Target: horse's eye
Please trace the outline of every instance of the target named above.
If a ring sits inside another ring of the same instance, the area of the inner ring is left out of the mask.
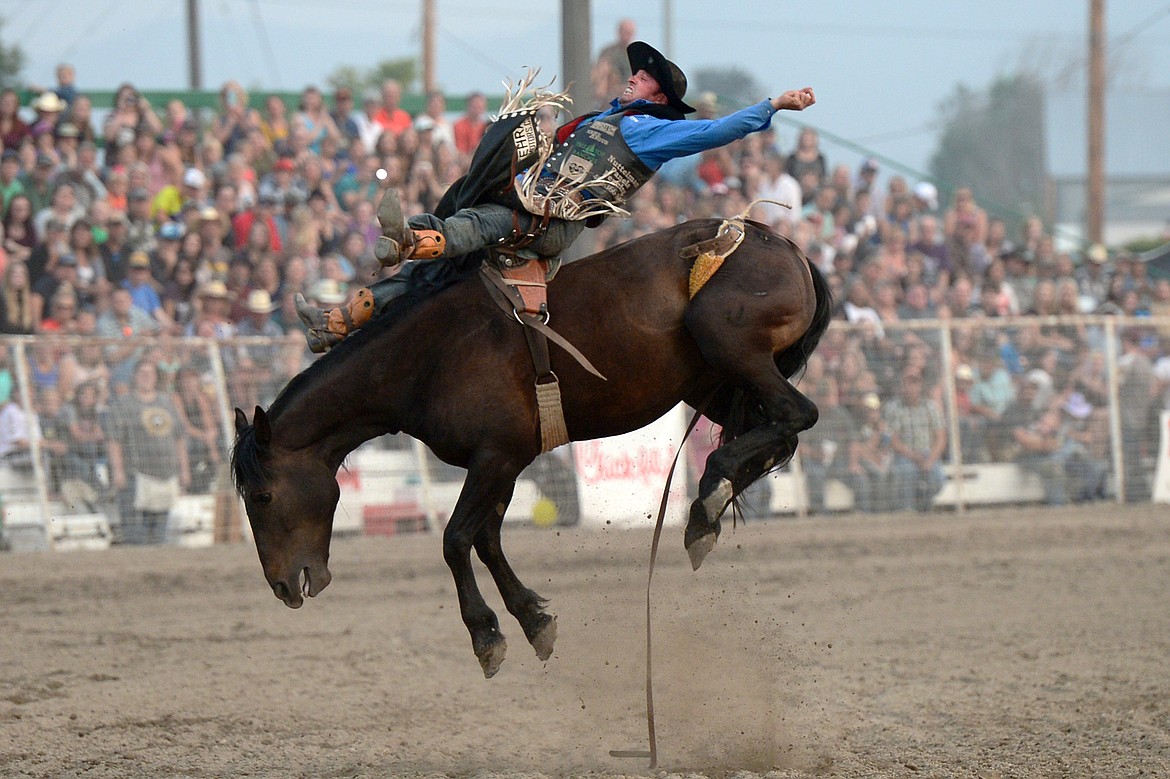
[[[260,505],[269,505],[272,501],[272,492],[259,492],[254,497],[255,502]]]

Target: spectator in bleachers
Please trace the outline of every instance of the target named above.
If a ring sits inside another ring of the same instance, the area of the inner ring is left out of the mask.
[[[0,156],[0,205],[3,205],[5,219],[15,196],[23,194],[23,184],[20,178],[21,167],[19,155],[14,149],[5,149]]]
[[[20,98],[16,90],[7,88],[0,92],[0,144],[6,150],[14,150],[20,147],[25,138],[29,135],[29,128],[20,115]]]
[[[308,148],[315,154],[320,153],[322,140],[326,137],[341,138],[341,131],[326,107],[321,90],[315,86],[309,85],[303,90],[298,112],[294,116],[292,125],[295,134],[298,125],[302,126],[307,134]]]
[[[77,196],[73,187],[64,183],[54,185],[49,205],[37,212],[33,218],[34,227],[38,235],[46,234],[46,227],[48,222],[54,219],[64,225],[66,229],[71,228],[74,222],[84,216],[84,209],[77,202]]]
[[[807,394],[810,399],[817,404],[820,415],[817,424],[802,434],[800,444],[801,467],[805,480],[810,513],[819,514],[825,511],[826,490],[830,479],[839,479],[849,484],[850,461],[849,444],[852,438],[853,418],[839,403],[835,384],[818,382],[813,384]]]
[[[45,386],[38,389],[34,402],[37,415],[37,426],[39,430],[39,444],[42,460],[45,465],[49,495],[56,497],[60,490],[63,479],[67,476],[68,430],[62,410],[63,406],[62,397],[58,386]]]
[[[223,459],[220,442],[220,429],[213,406],[211,397],[206,390],[202,377],[190,368],[181,368],[177,374],[175,390],[170,400],[178,415],[186,443],[191,481],[189,491],[195,495],[210,492],[215,480],[218,468]]]
[[[77,277],[75,288],[81,305],[92,305],[107,294],[110,286],[103,260],[94,239],[94,228],[86,218],[81,218],[74,223],[69,232],[69,252],[77,262]]]
[[[1068,503],[1068,480],[1066,469],[1068,439],[1062,428],[1059,410],[1051,408],[1036,409],[1030,397],[1038,391],[1039,382],[1029,375],[1021,382],[1019,398],[1005,417],[1014,451],[1012,460],[1028,471],[1034,472],[1040,477],[1044,491],[1046,504],[1059,506]]]
[[[115,92],[113,107],[103,124],[103,137],[108,159],[116,159],[119,148],[133,145],[138,134],[160,135],[163,131],[162,123],[146,100],[131,83],[123,83]]]
[[[1108,439],[1105,415],[1095,414],[1096,410],[1079,392],[1064,392],[1061,404],[1063,432],[1067,440],[1068,460],[1066,469],[1069,479],[1071,498],[1078,503],[1105,498],[1107,490],[1107,479],[1109,468],[1106,461],[1106,450],[1100,445]]]
[[[19,178],[23,192],[30,200],[34,217],[42,210],[49,206],[54,192],[52,181],[55,170],[55,162],[53,158],[44,154],[35,154],[32,164],[25,167],[25,172]]]
[[[927,511],[943,484],[941,461],[947,441],[947,434],[940,408],[927,396],[921,371],[907,370],[900,375],[900,396],[886,404],[883,416],[890,431],[890,446],[894,456],[891,468],[891,474],[897,509]]]
[[[1117,394],[1121,419],[1121,436],[1125,481],[1125,498],[1127,502],[1148,501],[1149,493],[1143,457],[1156,454],[1155,440],[1150,431],[1158,429],[1151,425],[1151,411],[1154,403],[1156,386],[1152,363],[1143,346],[1143,333],[1132,326],[1121,333],[1121,355],[1118,360]]]
[[[108,399],[110,391],[110,370],[104,359],[103,349],[100,344],[88,340],[72,348],[62,357],[58,381],[63,400],[70,403],[74,400],[77,390],[83,384],[92,386],[96,390],[98,402],[104,404]],[[78,335],[96,335],[96,315],[92,309],[84,309],[78,315]],[[83,317],[87,320],[87,324],[82,324]]]
[[[27,265],[19,261],[10,261],[5,269],[3,277],[4,281],[0,294],[0,334],[32,334],[36,329],[39,319]]]
[[[167,514],[184,488],[191,483],[188,455],[181,422],[170,398],[159,390],[159,367],[145,358],[135,364],[129,391],[117,397],[111,406],[108,445],[112,485],[118,493],[120,522],[118,539],[125,544],[156,544],[165,540]]]
[[[455,149],[463,156],[465,162],[470,161],[471,155],[474,151],[488,126],[487,105],[486,95],[479,91],[473,91],[466,99],[465,111],[461,117],[454,122],[453,129]]]
[[[626,18],[619,20],[616,30],[616,39],[605,46],[600,50],[591,70],[592,97],[594,105],[602,106],[620,90],[631,74],[626,52],[627,48],[637,35],[635,22],[631,19]]]
[[[71,254],[65,253],[56,259],[51,268],[35,280],[32,289],[33,314],[37,331],[44,331],[45,321],[53,315],[50,304],[60,289],[67,289],[69,294],[76,298],[77,270],[77,261]]]
[[[63,491],[75,495],[92,510],[108,488],[109,466],[107,449],[105,408],[96,382],[84,382],[78,386],[72,400],[63,407],[62,416],[66,434],[66,446]],[[81,486],[68,487],[70,481],[78,482]]]
[[[853,493],[857,508],[867,513],[887,511],[893,508],[891,471],[892,457],[890,445],[891,437],[882,413],[882,404],[879,394],[869,391],[861,396],[854,418],[854,432],[850,435],[848,443],[848,476],[845,481]]]
[[[53,292],[48,302],[48,313],[41,321],[36,330],[38,333],[73,334],[76,324],[76,317],[80,307],[79,299],[74,287],[67,285],[62,285]]]
[[[97,318],[96,334],[106,338],[131,338],[158,334],[160,330],[158,322],[146,311],[135,305],[131,291],[125,287],[118,287],[111,292],[109,308]],[[107,363],[111,365],[111,383],[125,385],[129,382],[130,374],[141,354],[142,346],[136,343],[129,342],[108,347],[106,354]]]
[[[253,225],[257,223],[267,228],[269,236],[269,248],[278,255],[282,250],[282,244],[280,234],[275,221],[277,200],[273,194],[269,193],[259,194],[254,205],[236,215],[233,220],[233,232],[236,243],[235,250],[241,250],[249,239]]]
[[[819,147],[819,135],[813,127],[803,127],[799,134],[796,147],[785,160],[785,171],[801,185],[803,197],[806,201],[811,201],[828,171],[827,162]]]
[[[9,392],[0,405],[0,465],[20,470],[32,470],[33,464],[31,451],[33,439],[40,436],[36,418],[27,413],[13,392]]]

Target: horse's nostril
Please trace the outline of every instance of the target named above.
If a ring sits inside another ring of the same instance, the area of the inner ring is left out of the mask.
[[[284,582],[278,582],[273,585],[274,594],[281,600],[287,602],[290,597],[290,592],[287,586]]]

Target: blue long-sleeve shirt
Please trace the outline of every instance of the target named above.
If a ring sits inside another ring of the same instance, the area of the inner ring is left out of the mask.
[[[656,170],[669,160],[724,146],[749,134],[767,128],[775,111],[767,99],[721,118],[710,120],[671,120],[658,118],[643,114],[625,115],[620,122],[622,136],[632,152],[652,170]],[[654,105],[648,101],[639,100],[623,106],[615,99],[607,110],[589,120],[601,119],[643,105]]]

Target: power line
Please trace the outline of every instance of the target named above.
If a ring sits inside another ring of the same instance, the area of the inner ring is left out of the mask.
[[[252,0],[251,6],[252,10],[253,24],[263,52],[275,84],[279,86],[283,83],[279,73],[276,57],[270,41],[260,7],[260,0]]]

